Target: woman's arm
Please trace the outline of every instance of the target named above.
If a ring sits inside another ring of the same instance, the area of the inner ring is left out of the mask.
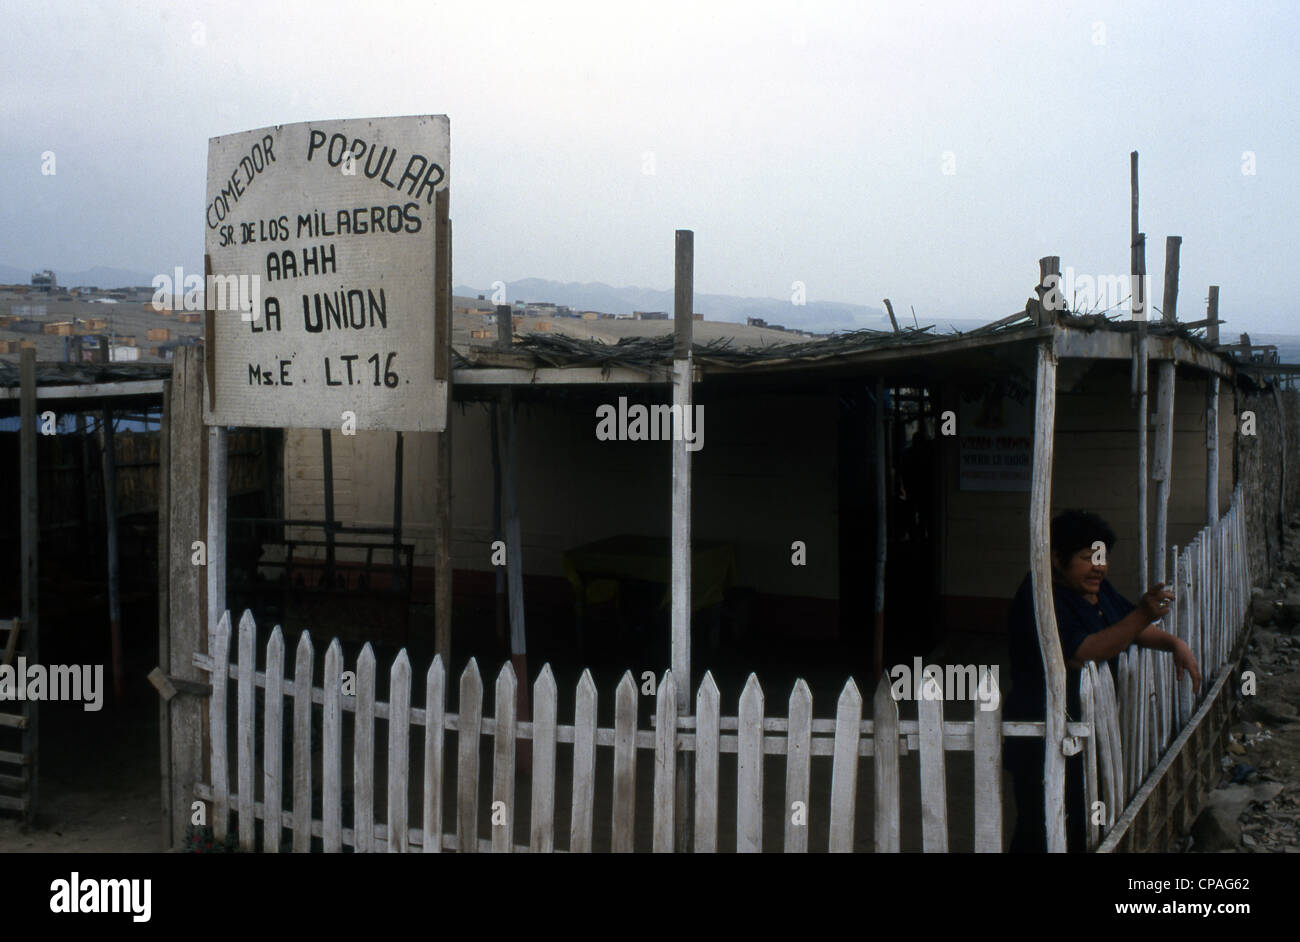
[[[1088,661],[1104,662],[1125,650],[1134,643],[1152,626],[1149,613],[1141,605],[1124,618],[1103,630],[1087,635],[1067,663],[1072,668],[1080,668]]]
[[[1194,691],[1199,693],[1202,680],[1198,664],[1188,645],[1180,639],[1151,624],[1138,634],[1135,642],[1142,647],[1171,652],[1176,669],[1186,671],[1191,679]]]
[[[1089,634],[1079,646],[1067,663],[1071,668],[1080,668],[1088,661],[1106,661],[1126,649],[1147,631],[1154,628],[1151,623],[1162,617],[1174,594],[1164,590],[1164,583],[1152,587],[1142,596],[1134,610],[1118,622],[1101,631]],[[1160,635],[1171,637],[1158,629],[1153,629]]]

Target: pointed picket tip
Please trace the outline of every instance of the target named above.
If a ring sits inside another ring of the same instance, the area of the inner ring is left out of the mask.
[[[557,691],[557,685],[549,662],[544,664],[534,684],[534,688],[535,697],[539,697],[544,692],[554,696]]]
[[[284,640],[281,626],[277,624],[273,627],[268,640],[268,650],[275,648],[282,652],[284,649]]]
[[[659,681],[658,695],[663,696],[665,690],[671,690],[675,697],[676,689],[676,681],[671,669],[666,669],[660,682]]]
[[[476,680],[481,681],[481,675],[475,658],[471,657],[468,662],[462,673],[461,678],[462,684],[468,678],[472,677]]]
[[[507,714],[512,721],[515,717],[515,710],[514,705],[517,695],[518,682],[511,663],[507,662],[499,672],[495,683],[494,694],[498,717],[502,717]]]
[[[445,668],[440,656],[436,653],[426,672],[426,686],[431,686],[437,680],[441,680],[445,678]]]
[[[296,647],[298,654],[300,655],[306,652],[312,652],[314,651],[309,631],[305,630],[301,633],[299,641]]]
[[[402,676],[409,679],[411,675],[411,664],[406,649],[402,648],[390,667],[390,678],[395,678]]]
[[[851,676],[846,682],[839,698],[840,704],[846,701],[861,703],[862,697],[859,689],[854,679]]]
[[[374,666],[376,659],[371,643],[367,641],[363,646],[358,657],[358,666],[366,665],[367,666]]]
[[[580,700],[585,697],[594,700],[597,694],[597,689],[589,669],[585,668],[579,680],[577,687],[577,695]]]
[[[335,637],[328,646],[326,654],[327,660],[332,656],[341,660],[342,656],[342,647],[339,639]]]
[[[210,651],[213,645],[210,643],[223,638],[228,638],[231,630],[230,619],[230,613],[226,610],[222,615],[214,628],[209,629]]]
[[[793,687],[789,699],[789,703],[792,709],[797,704],[804,704],[811,705],[812,701],[812,694],[809,686],[803,678],[798,678]]]
[[[630,696],[634,702],[637,694],[637,686],[630,670],[626,670],[616,689],[616,696],[619,700]]]
[[[761,709],[764,703],[765,697],[756,673],[751,672],[742,691],[740,698],[741,709],[743,710],[746,704],[756,705]]]
[[[253,615],[249,609],[245,609],[240,618],[239,627],[241,635],[246,631],[251,631],[255,632],[256,627]]]

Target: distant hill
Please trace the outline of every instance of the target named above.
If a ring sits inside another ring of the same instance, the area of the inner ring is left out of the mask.
[[[747,317],[759,317],[771,324],[816,331],[849,330],[864,328],[880,329],[889,325],[883,309],[847,303],[810,300],[804,305],[796,305],[787,299],[741,297],[726,295],[695,293],[695,310],[710,320],[744,323]],[[584,310],[594,310],[618,314],[628,314],[634,311],[673,311],[673,291],[638,287],[615,287],[602,283],[567,283],[535,278],[508,282],[506,302],[522,301],[551,302]],[[453,291],[458,295],[491,297],[493,289],[458,286]]]

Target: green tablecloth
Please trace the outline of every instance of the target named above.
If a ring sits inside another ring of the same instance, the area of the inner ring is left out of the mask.
[[[664,538],[629,535],[618,535],[568,550],[563,555],[563,568],[577,595],[579,609],[585,605],[587,583],[594,578],[626,578],[667,585],[660,607],[667,607],[670,599],[671,554],[670,541]],[[726,589],[733,583],[735,575],[734,546],[729,542],[695,540],[692,546],[692,612],[722,602]]]

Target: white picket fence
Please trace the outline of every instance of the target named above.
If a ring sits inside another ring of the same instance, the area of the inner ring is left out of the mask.
[[[236,660],[231,664],[229,612],[209,638],[209,655],[195,655],[195,664],[210,673],[212,690],[209,706],[212,783],[198,786],[197,797],[211,802],[214,837],[225,840],[231,811],[236,812],[239,847],[258,849],[257,821],[263,822],[262,849],[278,851],[282,827],[292,832],[292,850],[310,851],[315,837],[324,851],[554,851],[556,801],[570,800],[569,851],[591,851],[597,786],[596,749],[613,748],[610,849],[671,851],[676,823],[674,801],[679,752],[693,753],[693,850],[715,852],[719,841],[720,754],[736,754],[735,817],[736,850],[755,852],[764,846],[764,755],[786,756],[782,812],[785,852],[807,851],[810,819],[793,811],[813,812],[812,762],[831,761],[831,785],[821,815],[828,820],[828,849],[851,852],[855,847],[860,761],[872,760],[875,851],[898,852],[902,825],[900,759],[918,751],[922,846],[927,852],[948,850],[949,802],[945,755],[955,751],[973,752],[974,848],[983,853],[1003,850],[1002,736],[1043,736],[1043,723],[1002,721],[1000,708],[974,711],[973,721],[944,720],[944,701],[919,699],[917,720],[902,720],[885,677],[873,695],[873,719],[863,720],[863,698],[852,678],[841,690],[834,719],[814,719],[812,693],[804,680],[796,681],[784,717],[769,717],[757,677],[750,675],[734,717],[722,716],[718,687],[707,672],[696,694],[694,714],[677,717],[677,683],[668,671],[657,684],[654,728],[638,729],[638,686],[629,672],[616,687],[614,728],[598,727],[596,686],[586,670],[577,684],[573,725],[557,723],[555,679],[548,664],[533,685],[532,722],[516,721],[517,680],[510,664],[504,665],[495,683],[494,717],[483,716],[483,683],[473,659],[459,678],[459,714],[447,712],[445,667],[437,656],[427,670],[424,709],[411,704],[411,666],[404,649],[391,664],[389,703],[376,701],[376,659],[368,643],[355,664],[355,696],[343,695],[343,653],[337,638],[326,649],[322,688],[312,686],[316,652],[306,631],[298,640],[291,679],[284,677],[285,643],[278,625],[266,645],[265,671],[256,671],[256,627],[246,611],[238,629]],[[527,847],[513,841],[517,745],[531,741],[531,776]],[[637,750],[654,752],[652,828],[647,833],[635,831]],[[345,826],[343,808],[343,733],[346,714],[352,714],[352,827]],[[492,737],[491,814],[480,816],[480,738]],[[387,795],[375,794],[376,719],[387,721]],[[320,816],[313,810],[313,709],[322,714]],[[557,794],[557,743],[573,744],[570,795]],[[284,698],[292,700],[292,770],[282,769]],[[231,790],[228,715],[231,679],[237,699],[233,749],[235,788]],[[423,727],[423,768],[411,770],[411,727]],[[445,828],[443,794],[455,774],[455,819]],[[413,777],[422,784],[418,826],[413,821],[408,792]],[[444,744],[447,731],[457,734],[454,774]],[[1072,723],[1070,733],[1087,737],[1085,724]],[[262,749],[255,749],[255,731],[262,728]]]
[[[1090,844],[1095,845],[1160,762],[1168,748],[1191,719],[1234,650],[1244,623],[1250,600],[1250,582],[1242,492],[1238,486],[1228,510],[1215,524],[1206,526],[1183,550],[1173,546],[1172,588],[1176,599],[1162,627],[1188,644],[1200,667],[1202,682],[1200,693],[1193,693],[1190,677],[1178,677],[1171,654],[1133,647],[1118,656],[1118,678],[1113,678],[1108,665],[1091,663],[1079,678],[1083,723],[1097,725],[1097,735],[1086,746],[1086,791],[1089,808],[1096,799],[1104,802],[1106,823],[1099,827],[1090,823]]]

